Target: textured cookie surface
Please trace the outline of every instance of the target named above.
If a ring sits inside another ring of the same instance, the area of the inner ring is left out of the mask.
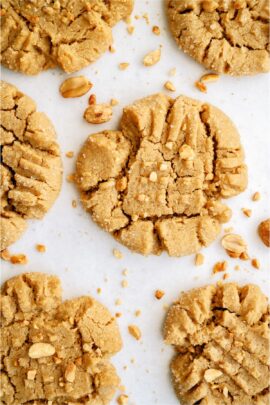
[[[176,354],[171,364],[172,377],[175,390],[182,404],[249,405],[259,404],[264,405],[269,404],[269,383],[270,379],[269,366],[270,359],[269,352],[269,325],[270,317],[267,299],[257,285],[247,285],[243,287],[232,283],[221,286],[210,286],[194,289],[182,294],[179,299],[169,308],[164,328],[165,343],[175,346]]]
[[[36,111],[36,106],[33,100],[19,91],[16,87],[5,82],[0,82],[1,129],[0,135],[1,155],[1,176],[0,180],[1,188],[1,251],[19,238],[26,228],[26,220],[30,218],[42,218],[54,202],[59,193],[62,179],[62,165],[54,128],[45,114]]]
[[[58,66],[68,73],[78,71],[97,59],[103,53],[107,50],[112,43],[112,27],[120,20],[126,17],[131,13],[133,6],[133,0],[49,0],[45,2],[41,0],[30,1],[24,0],[2,0],[2,30],[1,55],[2,63],[10,69],[31,75],[37,74],[41,71]]]
[[[110,401],[119,383],[118,377],[114,368],[109,362],[109,358],[121,349],[122,342],[116,322],[105,307],[90,297],[82,297],[62,302],[60,281],[57,277],[39,273],[28,273],[8,280],[1,289],[1,356],[2,360],[1,369],[1,404],[12,405],[35,404],[74,404],[105,405]]]
[[[162,94],[157,94],[138,101],[124,109],[121,124],[121,131],[108,131],[90,136],[82,148],[77,161],[77,181],[85,208],[99,225],[111,233],[122,243],[134,251],[144,254],[159,254],[163,249],[173,256],[180,256],[193,253],[210,244],[220,232],[220,223],[228,221],[230,217],[230,210],[218,200],[222,197],[227,198],[237,194],[246,189],[247,173],[243,160],[243,153],[237,131],[228,117],[215,107],[184,97],[173,100]]]
[[[233,75],[247,75],[270,71],[269,49],[269,2],[265,0],[203,0],[166,0],[167,4],[169,22],[172,33],[178,44],[185,52],[207,68],[220,73],[225,73]]]

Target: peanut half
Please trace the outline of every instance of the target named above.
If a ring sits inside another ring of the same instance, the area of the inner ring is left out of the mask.
[[[80,97],[87,93],[92,87],[93,86],[91,82],[84,76],[78,76],[76,77],[72,77],[67,79],[62,83],[60,87],[60,91],[61,95],[65,98],[71,98]]]
[[[51,355],[55,354],[55,347],[48,343],[39,342],[41,343],[35,343],[30,346],[29,351],[28,353],[30,358],[35,359],[40,359],[38,358],[53,356]]]

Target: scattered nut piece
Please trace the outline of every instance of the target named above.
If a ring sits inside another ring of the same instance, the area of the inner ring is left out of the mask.
[[[135,29],[136,28],[132,25],[129,25],[127,28],[127,32],[131,35],[132,35]]]
[[[251,263],[254,268],[259,269],[260,267],[260,263],[258,259],[255,258],[251,260]]]
[[[121,298],[120,300],[119,298],[115,300],[115,305],[118,306],[122,304]]]
[[[110,104],[112,105],[110,106],[115,106],[119,104],[119,101],[116,99],[112,98]]]
[[[129,333],[137,340],[139,340],[141,337],[141,332],[138,326],[134,325],[129,325],[128,328]]]
[[[252,197],[252,201],[259,201],[261,198],[261,196],[259,192],[255,192]]]
[[[101,124],[110,121],[111,118],[113,113],[111,105],[103,103],[104,104],[92,104],[88,106],[84,113],[84,117],[87,122],[93,124]]]
[[[73,151],[70,151],[66,152],[65,156],[68,158],[73,158],[74,156],[74,152]]]
[[[64,376],[66,381],[72,383],[74,382],[76,373],[76,365],[73,363],[68,363],[68,364],[65,370]]]
[[[215,369],[209,369],[207,370],[206,370],[204,374],[204,378],[207,382],[211,382],[218,378],[222,375],[223,375],[222,371]]]
[[[38,359],[43,357],[47,357],[51,356],[55,354],[55,347],[48,343],[44,343],[40,342],[41,343],[35,343],[30,346],[28,353],[29,357],[33,359]]]
[[[156,299],[160,300],[165,294],[165,292],[161,290],[157,290],[156,289],[155,294]]]
[[[168,91],[172,91],[172,92],[176,91],[176,89],[174,85],[171,81],[166,81],[164,85],[164,88],[168,90]]]
[[[265,246],[270,247],[270,218],[263,221],[261,222],[258,227],[258,233],[262,241],[265,245]]]
[[[128,395],[124,394],[121,394],[117,399],[117,403],[120,405],[126,405],[128,402]]]
[[[171,76],[175,76],[176,74],[176,68],[172,68],[171,70],[170,68],[169,75]]]
[[[10,261],[11,256],[9,250],[7,249],[3,249],[5,250],[1,251],[1,258],[6,261]]]
[[[247,251],[247,245],[243,238],[239,235],[235,234],[226,234],[222,239],[221,243],[223,247],[229,255],[231,257],[235,258],[239,258],[241,254]]]
[[[143,17],[147,24],[148,26],[150,23],[150,21],[148,13],[144,13],[142,17]]]
[[[122,70],[126,70],[129,66],[131,64],[124,62],[119,64],[119,69]]]
[[[199,82],[209,83],[210,82],[214,82],[218,80],[219,80],[220,76],[218,74],[210,73],[209,74],[205,74],[201,77]]]
[[[76,200],[72,200],[72,207],[75,208],[77,207],[77,201]]]
[[[36,250],[41,253],[45,253],[46,251],[46,246],[42,244],[37,244],[36,246]]]
[[[242,252],[240,255],[240,259],[245,261],[250,259],[250,258],[247,252]],[[233,257],[232,255],[231,257]]]
[[[96,95],[95,94],[91,94],[89,97],[88,102],[89,105],[93,105],[96,104]]]
[[[195,265],[198,266],[202,265],[204,262],[204,255],[200,253],[197,253],[195,256]]]
[[[122,280],[121,285],[123,288],[127,288],[128,286],[128,281],[126,280]]]
[[[60,91],[61,95],[65,98],[71,98],[80,97],[87,93],[92,87],[93,86],[91,82],[84,76],[79,76],[77,77],[72,77],[67,79],[62,83],[60,87]]]
[[[135,316],[138,317],[141,315],[141,310],[136,310],[135,312]]]
[[[156,182],[158,177],[157,178],[157,173],[154,171],[153,170],[150,174],[149,179],[151,182]]]
[[[250,217],[251,217],[252,213],[252,210],[251,209],[243,208],[242,207],[242,211],[245,216]]]
[[[202,82],[198,81],[195,82],[195,87],[200,91],[204,93],[207,93],[207,89],[206,85]]]
[[[109,50],[111,53],[115,53],[116,51],[116,49],[111,45],[109,46]]]
[[[227,273],[226,272],[223,276],[223,280],[225,280],[229,278],[229,274]]]
[[[219,262],[215,263],[215,264],[213,268],[213,274],[217,274],[215,273],[226,271],[228,264],[226,261],[221,261],[223,262]]]
[[[122,313],[118,312],[116,312],[115,315],[116,318],[120,318],[122,315]]]
[[[17,255],[12,255],[10,258],[10,262],[13,264],[19,264],[24,265],[28,263],[28,260],[26,255],[24,254],[19,254]]]
[[[36,376],[37,370],[29,370],[27,373],[27,378],[28,380],[32,380],[32,381],[34,380]]]
[[[157,49],[149,53],[144,57],[143,62],[144,66],[145,66],[149,67],[154,65],[160,61],[161,53],[161,52],[160,48]]]
[[[74,183],[75,181],[75,174],[73,173],[69,175],[66,177],[66,180],[71,183]]]
[[[157,35],[160,35],[160,30],[159,26],[156,26],[156,25],[152,27],[152,31],[155,35],[159,36]]]
[[[128,269],[124,269],[122,272],[123,275],[126,276],[127,276],[128,272]]]
[[[115,258],[119,259],[119,260],[123,258],[123,254],[117,249],[113,249],[113,254]]]
[[[97,293],[100,294],[101,294],[102,291],[101,288],[97,288]]]

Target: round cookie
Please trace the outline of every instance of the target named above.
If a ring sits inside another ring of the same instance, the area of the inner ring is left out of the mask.
[[[8,280],[1,289],[1,377],[1,403],[9,405],[38,404],[74,404],[105,405],[110,402],[119,384],[119,379],[114,368],[110,363],[109,358],[120,350],[122,345],[120,334],[116,321],[102,304],[89,297],[85,296],[62,302],[60,281],[57,277],[39,273],[28,273]]]
[[[247,171],[238,132],[228,117],[218,109],[208,104],[181,96],[174,100],[162,94],[156,94],[138,101],[124,109],[121,124],[121,131],[107,131],[89,136],[82,148],[77,160],[76,179],[84,207],[98,224],[131,250],[144,254],[160,254],[164,249],[170,256],[181,256],[191,254],[210,244],[220,232],[220,224],[229,220],[231,213],[229,208],[220,202],[220,197],[227,198],[238,194],[246,188],[247,180]]]
[[[250,75],[269,71],[270,67],[269,50],[269,2],[264,0],[255,1],[251,0],[203,0],[166,0],[170,29],[179,47],[185,52],[207,68],[217,72],[238,76],[243,75]]]
[[[55,131],[50,121],[45,114],[36,111],[36,105],[32,99],[22,93],[14,86],[5,82],[0,81],[1,128],[0,136],[1,154],[1,174],[0,178],[1,190],[1,209],[0,213],[1,227],[0,249],[4,249],[21,237],[26,228],[26,220],[34,218],[41,219],[53,204],[60,191],[62,179],[62,165],[59,147],[56,141]]]
[[[34,1],[20,0],[2,0],[2,21],[1,32],[2,36],[1,55],[2,64],[12,70],[19,71],[26,74],[34,75],[49,68],[60,66],[65,72],[70,73],[80,70],[99,58],[109,47],[112,43],[112,27],[120,20],[129,16],[133,8],[133,0],[56,0],[40,0]]]
[[[269,404],[269,383],[270,379],[269,364],[269,327],[270,315],[267,299],[257,285],[248,285],[241,287],[234,283],[217,286],[211,285],[201,288],[197,288],[181,294],[179,299],[169,308],[164,328],[164,338],[166,343],[175,346],[176,353],[171,365],[172,379],[176,393],[182,404],[189,405],[197,403],[203,404],[228,405],[265,405]]]

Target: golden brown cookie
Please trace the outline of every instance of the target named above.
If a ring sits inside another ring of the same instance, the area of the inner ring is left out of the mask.
[[[110,357],[120,350],[122,345],[121,339],[116,321],[105,307],[90,297],[85,296],[62,302],[60,281],[57,277],[39,273],[27,273],[11,279],[4,284],[1,290],[1,371],[0,381],[1,391],[1,404],[11,405],[36,404],[75,404],[102,405],[108,404],[112,398],[119,383],[119,379],[114,368],[109,361]]]
[[[265,405],[269,404],[269,383],[270,379],[269,366],[270,362],[269,351],[269,325],[270,317],[268,301],[258,286],[254,285],[248,285],[241,287],[234,283],[230,283],[219,286],[210,285],[202,288],[197,288],[181,294],[178,300],[169,308],[164,328],[164,338],[166,343],[175,346],[176,354],[171,364],[172,379],[176,393],[183,405],[199,404],[228,405]]]
[[[2,81],[0,85],[1,127],[0,137],[1,153],[1,174],[0,178],[1,192],[1,210],[0,214],[1,224],[1,251],[21,237],[26,227],[26,220],[33,218],[42,218],[52,205],[59,194],[62,180],[62,166],[59,147],[56,141],[55,131],[50,121],[44,113],[37,112],[35,102],[29,97],[20,92],[15,86]]]
[[[1,53],[2,64],[10,69],[31,75],[35,75],[44,70],[58,66],[68,73],[78,71],[97,59],[107,50],[112,43],[112,27],[120,20],[131,14],[134,0],[46,0],[29,1],[25,0],[2,0],[2,23],[1,32],[2,36]]]
[[[166,0],[170,29],[179,47],[185,52],[207,68],[220,73],[225,73],[238,76],[255,74],[269,71],[270,67],[269,50],[269,2],[265,0],[193,0]]]
[[[221,197],[228,198],[238,194],[246,188],[247,180],[247,171],[238,132],[228,117],[218,109],[210,105],[182,96],[174,100],[162,94],[157,94],[138,101],[124,109],[121,124],[121,131],[107,131],[89,136],[82,148],[77,161],[76,180],[81,193],[83,205],[97,223],[130,249],[143,254],[160,254],[164,249],[170,256],[181,256],[191,254],[210,244],[217,236],[220,231],[220,224],[230,219],[230,209],[220,202]]]

